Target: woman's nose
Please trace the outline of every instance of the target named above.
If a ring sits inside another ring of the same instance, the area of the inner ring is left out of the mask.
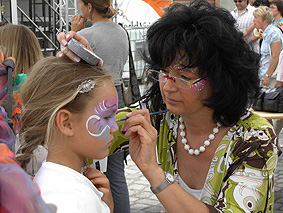
[[[174,77],[171,77],[169,76],[165,78],[167,79],[163,84],[163,90],[168,91],[173,89],[176,88],[175,81]]]

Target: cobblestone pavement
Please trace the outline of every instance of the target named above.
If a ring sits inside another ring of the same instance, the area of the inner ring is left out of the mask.
[[[125,168],[126,177],[128,185],[129,193],[130,197],[131,213],[156,213],[162,210],[160,203],[154,194],[150,190],[150,185],[146,179],[135,165],[133,161],[131,160],[130,156],[127,157],[128,163]],[[277,168],[275,174],[275,200],[274,213],[283,213],[283,153],[279,158]],[[280,135],[280,140],[283,145],[283,131]]]
[[[149,183],[136,166],[134,162],[131,159],[129,155],[127,158],[127,164],[129,164],[125,166],[125,173],[127,181],[129,193],[130,201],[130,212],[133,213],[156,213],[161,211],[162,209],[160,203],[154,194],[151,192]]]

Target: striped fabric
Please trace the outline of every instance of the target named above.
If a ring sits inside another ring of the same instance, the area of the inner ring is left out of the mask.
[[[254,16],[253,15],[255,8],[249,5],[248,5],[245,11],[239,16],[238,9],[239,8],[235,8],[232,12],[231,10],[231,15],[234,17],[237,22],[237,26],[240,31],[243,32],[247,30],[253,23]],[[254,42],[250,43],[250,48],[251,46],[252,50],[258,53],[259,53],[259,41]],[[253,32],[252,32],[243,38],[246,40],[249,38],[253,35]]]

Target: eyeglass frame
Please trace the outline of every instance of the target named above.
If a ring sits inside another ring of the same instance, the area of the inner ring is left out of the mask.
[[[171,77],[167,74],[163,71],[165,70],[160,69],[159,71],[154,69],[148,69],[147,71],[148,75],[151,75],[150,77],[154,80],[160,82],[164,83],[167,82],[168,79],[171,79],[176,87],[183,89],[191,89],[192,86],[196,84],[202,80],[203,80],[209,76],[207,75],[203,77],[199,78],[198,78],[192,81],[192,83],[179,77],[171,76]],[[189,88],[184,88],[179,86],[175,83],[177,78],[178,79],[179,79],[184,82],[187,83],[188,87]],[[155,78],[149,73],[151,72],[158,73],[158,79]],[[164,81],[160,81],[159,79],[159,75],[160,75],[163,74],[165,79],[167,80]]]
[[[234,3],[238,3],[236,2],[241,3],[244,1],[242,0],[234,0]]]

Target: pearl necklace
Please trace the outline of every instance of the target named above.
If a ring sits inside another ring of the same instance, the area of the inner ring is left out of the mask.
[[[187,139],[185,138],[186,134],[184,130],[185,129],[185,125],[184,125],[182,116],[179,117],[180,126],[179,124],[180,131],[180,135],[182,139],[181,141],[184,145],[184,149],[191,155],[198,155],[202,152],[205,152],[207,146],[208,147],[210,145],[210,141],[214,139],[216,134],[219,132],[219,127],[222,125],[219,123],[216,124],[218,125],[214,128],[213,129],[213,133],[209,135],[209,137],[208,139],[204,141],[204,145],[199,147],[199,149],[195,149],[195,150],[190,147],[191,146],[187,144]]]

